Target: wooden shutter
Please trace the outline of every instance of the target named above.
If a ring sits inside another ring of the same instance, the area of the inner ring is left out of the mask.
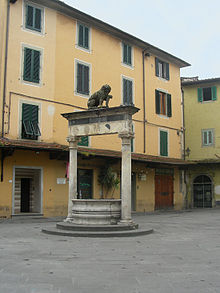
[[[165,63],[166,69],[166,75],[165,77],[168,81],[170,79],[169,74],[169,63]]]
[[[159,76],[159,62],[158,58],[155,58],[155,72],[156,76]]]
[[[89,67],[87,66],[83,66],[83,70],[84,74],[83,73],[84,79],[83,90],[84,94],[90,95],[89,94]]]
[[[211,88],[212,96],[212,100],[217,100],[217,90],[216,86],[214,86]]]
[[[84,30],[82,25],[80,24],[79,23],[78,30],[78,45],[82,47],[83,47],[83,30]]]
[[[172,108],[171,99],[171,95],[169,94],[167,94],[167,115],[168,117],[172,117]]]
[[[160,155],[163,156],[168,156],[168,133],[165,131],[160,131]]]
[[[156,90],[155,91],[155,102],[156,114],[160,114],[160,92]]]
[[[41,9],[35,8],[35,20],[34,27],[36,30],[41,31]]]
[[[32,59],[32,49],[26,48],[24,48],[24,65],[23,76],[23,80],[30,81],[31,81],[31,69],[32,65],[31,67]]]
[[[41,134],[38,123],[38,115],[39,107],[36,105],[27,104],[23,103],[22,106],[22,138],[31,139],[37,139],[37,137],[41,135]]]
[[[40,79],[40,52],[35,50],[32,50],[32,81],[38,83],[39,83]]]
[[[202,88],[198,88],[197,90],[198,94],[198,102],[203,102],[203,89]]]
[[[127,45],[125,44],[123,44],[123,63],[127,63],[127,57],[128,59],[127,52]]]
[[[28,5],[26,5],[26,28],[33,28],[33,23],[34,21],[33,22],[34,16],[34,8],[32,6]]]
[[[124,105],[128,105],[128,99],[127,84],[127,80],[125,79],[123,79],[123,103]]]
[[[78,63],[77,64],[77,91],[78,93],[82,93],[82,75],[83,65]]]
[[[132,81],[131,80],[127,80],[128,91],[127,89],[128,93],[128,104],[131,105],[133,104],[133,100],[132,102],[133,98],[133,91],[132,87],[133,89],[132,85]]]
[[[89,47],[89,28],[88,27],[84,27],[84,47],[88,49]]]
[[[131,51],[131,46],[127,46],[128,50],[127,56],[128,55],[127,63],[130,65],[132,64],[132,60]]]

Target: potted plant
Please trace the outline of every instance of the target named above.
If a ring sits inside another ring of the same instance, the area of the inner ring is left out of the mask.
[[[111,197],[112,199],[116,188],[120,187],[119,186],[120,181],[116,174],[110,166],[105,166],[101,168],[100,171],[98,178],[98,182],[102,189],[101,190],[101,199],[103,199],[104,197],[104,190],[106,191],[105,198],[107,198],[108,196],[109,191],[112,190]]]

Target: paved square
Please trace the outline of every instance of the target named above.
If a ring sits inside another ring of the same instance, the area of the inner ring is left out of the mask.
[[[153,228],[155,232],[149,235],[136,237],[122,238],[74,238],[49,235],[41,233],[41,227],[56,226],[53,221],[41,219],[17,220],[1,220],[0,225],[0,293],[113,293],[190,293],[220,293],[220,209],[206,209],[182,212],[174,212],[134,215],[135,222],[147,227]]]

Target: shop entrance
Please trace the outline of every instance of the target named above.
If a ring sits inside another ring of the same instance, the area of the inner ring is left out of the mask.
[[[92,199],[93,195],[92,197],[93,184],[92,186],[93,178],[93,170],[89,169],[78,169],[78,173],[77,178],[78,182],[77,183],[77,194],[78,194],[77,198],[80,199]]]

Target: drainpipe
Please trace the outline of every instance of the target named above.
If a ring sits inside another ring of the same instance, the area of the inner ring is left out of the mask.
[[[185,161],[186,158],[185,153],[185,117],[184,100],[184,92],[183,88],[181,88],[182,98],[181,104],[182,106],[182,120],[183,136],[183,148],[182,146],[183,154],[183,160]],[[185,195],[185,207],[187,210],[188,206],[188,199],[187,194],[188,194],[186,178],[186,170],[184,169],[183,179],[185,187],[184,189]]]
[[[145,48],[142,52],[142,56],[143,72],[143,136],[144,144],[143,153],[147,152],[146,151],[146,129],[145,125],[146,117],[145,109],[146,111],[145,98],[145,53],[146,49]]]
[[[8,0],[7,3],[7,12],[6,27],[5,50],[5,55],[4,72],[4,76],[3,89],[3,93],[2,110],[2,126],[1,137],[4,137],[4,132],[5,114],[5,110],[6,92],[6,86],[7,70],[8,52],[8,47],[9,29],[9,25],[10,7],[10,3],[14,4],[17,0]]]

